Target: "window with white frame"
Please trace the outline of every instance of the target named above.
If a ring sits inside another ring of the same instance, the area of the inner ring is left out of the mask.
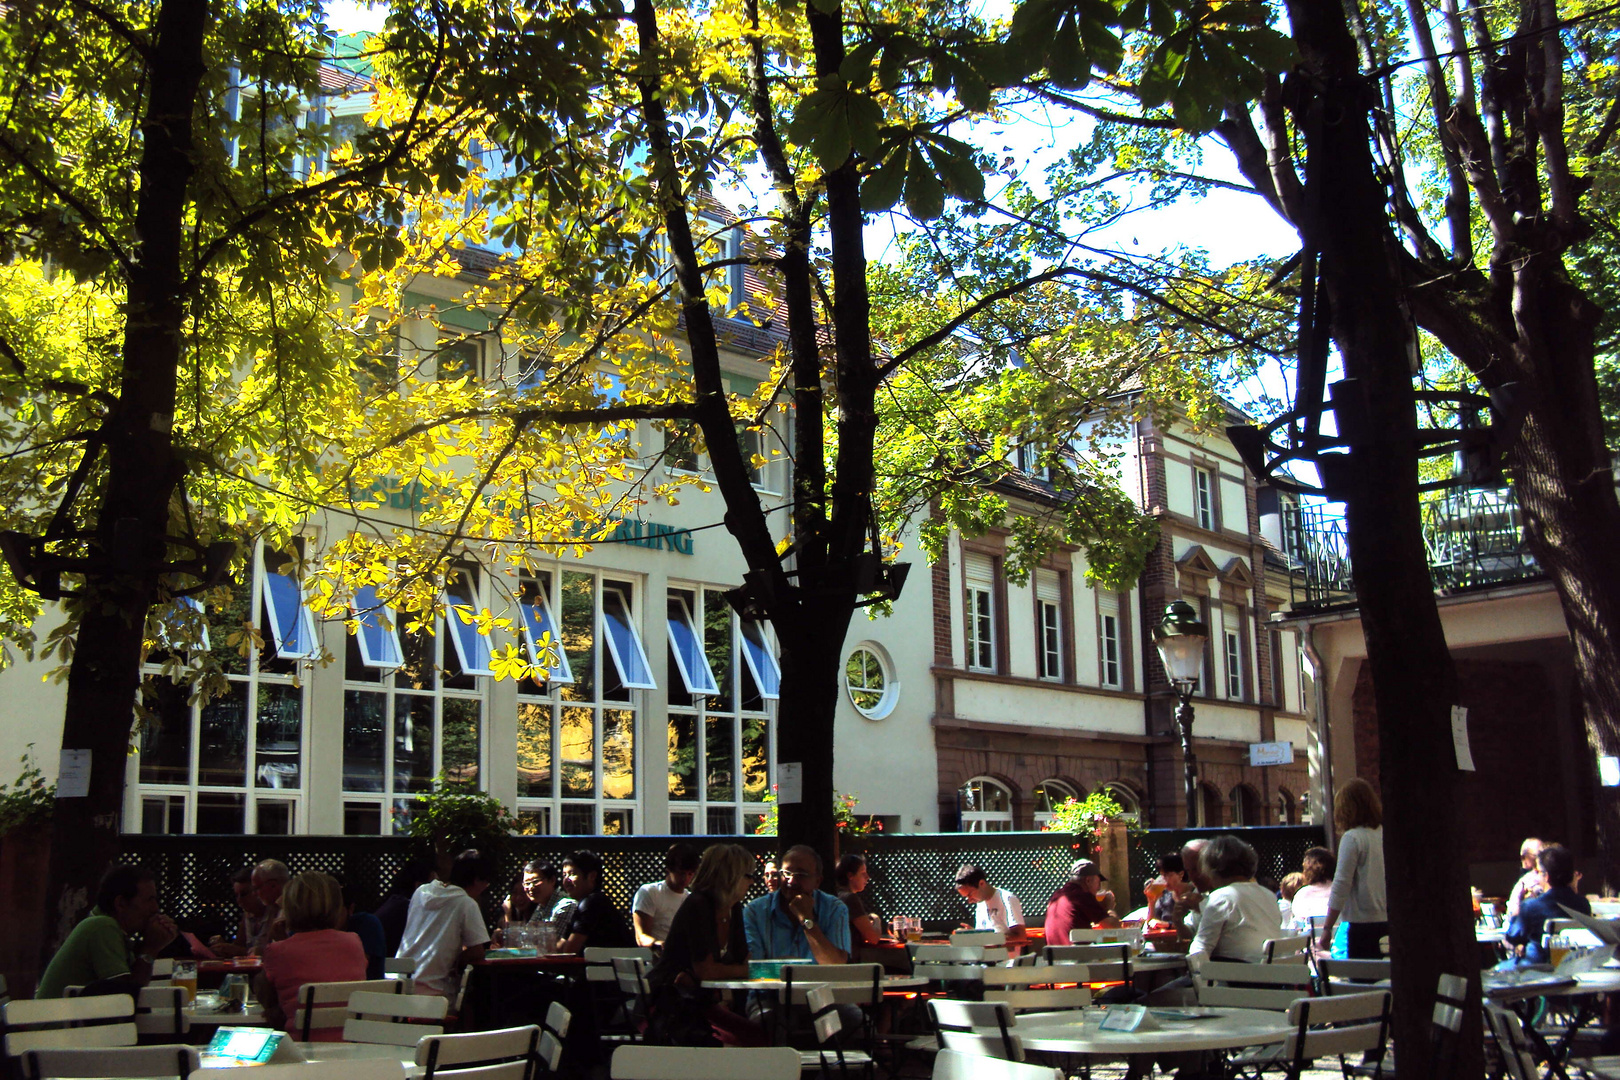
[[[182,600],[176,603],[177,622],[161,638],[191,644],[191,651],[209,650],[225,673],[226,691],[201,703],[192,703],[192,688],[161,673],[165,655],[154,653],[144,671],[142,698],[146,713],[140,729],[138,777],[142,832],[294,834],[308,829],[303,816],[308,688],[298,680],[298,663],[320,657],[313,617],[304,605],[294,556],[260,548],[251,562],[247,582],[233,587],[223,601],[213,592],[199,619],[196,601]],[[259,648],[245,631],[249,626],[262,642]]]
[[[526,642],[531,658],[548,670],[547,682],[525,680],[518,685],[517,815],[537,834],[612,835],[636,832],[640,793],[637,787],[638,690],[654,687],[641,635],[643,608],[650,621],[652,607],[631,582],[590,571],[548,569],[521,580],[519,590]],[[552,648],[540,647],[549,636]]]
[[[1055,811],[1070,799],[1078,801],[1080,797],[1079,792],[1071,785],[1061,780],[1049,779],[1037,785],[1033,790],[1034,804],[1033,822],[1036,829],[1043,829],[1052,818]]]
[[[1056,572],[1049,570],[1037,570],[1034,576],[1037,625],[1037,665],[1039,678],[1049,681],[1062,681],[1064,677],[1061,593],[1061,578]]]
[[[405,830],[414,798],[430,790],[437,774],[470,786],[481,786],[491,640],[478,629],[487,608],[480,571],[463,565],[450,573],[442,595],[446,613],[427,617],[414,612],[396,612],[381,603],[375,590],[357,589],[352,612],[360,628],[347,639],[345,652],[343,786],[345,831],[356,834],[388,834]]]
[[[477,337],[461,334],[442,338],[436,349],[436,377],[439,382],[453,382],[464,377],[475,383],[483,378],[484,342]]]
[[[1113,799],[1122,809],[1121,819],[1130,823],[1145,823],[1142,812],[1140,800],[1134,790],[1122,783],[1110,782],[1102,786],[1099,790]]]
[[[1226,616],[1223,632],[1224,650],[1225,685],[1226,697],[1231,700],[1244,700],[1244,689],[1243,663],[1240,632],[1233,628],[1239,620],[1229,611]]]
[[[668,792],[672,824],[721,835],[753,831],[768,809],[764,800],[770,789],[773,738],[771,704],[779,695],[781,674],[763,627],[734,614],[720,588],[693,585],[669,589],[671,670],[707,669],[709,689],[698,692],[703,676],[691,682],[671,676],[667,725]]]
[[[1010,790],[993,778],[980,776],[970,780],[960,788],[958,793],[961,819],[960,832],[990,832],[1013,831],[1012,799]]]
[[[897,702],[900,686],[895,676],[892,662],[884,648],[875,642],[863,642],[850,653],[845,663],[845,688],[855,709],[868,719],[879,720],[889,715]]]
[[[1211,470],[1195,467],[1193,471],[1194,487],[1194,519],[1199,528],[1212,531],[1215,527],[1214,506],[1214,491],[1215,477]]]
[[[967,667],[971,670],[992,672],[997,670],[994,591],[994,562],[990,556],[979,552],[967,552],[964,559],[966,649]]]
[[[1120,689],[1123,685],[1123,674],[1121,658],[1119,603],[1118,593],[1098,591],[1096,595],[1099,609],[1099,636],[1098,641],[1100,685],[1106,688]]]

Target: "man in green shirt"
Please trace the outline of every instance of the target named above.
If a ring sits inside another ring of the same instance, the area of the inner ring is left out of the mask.
[[[179,936],[175,922],[158,910],[157,890],[152,874],[143,868],[121,865],[112,867],[103,878],[97,891],[96,906],[73,930],[45,970],[36,993],[36,998],[60,998],[67,986],[83,986],[109,979],[127,980],[136,987],[150,982],[153,958]],[[141,933],[141,950],[137,953],[129,937]]]

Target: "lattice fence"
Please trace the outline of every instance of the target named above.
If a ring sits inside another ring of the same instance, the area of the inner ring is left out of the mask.
[[[124,837],[124,859],[149,867],[156,875],[166,911],[202,938],[234,927],[237,916],[229,880],[232,872],[266,858],[281,859],[292,871],[319,870],[338,876],[359,908],[374,909],[394,877],[419,852],[411,839],[400,837],[131,835]],[[1067,835],[1037,832],[879,835],[845,839],[844,851],[866,854],[871,872],[868,903],[883,916],[908,915],[922,918],[929,928],[948,929],[971,919],[971,906],[955,891],[953,879],[960,864],[982,865],[992,883],[1018,895],[1031,922],[1043,919],[1046,900],[1065,879],[1075,854]],[[501,860],[497,880],[482,901],[492,920],[524,862],[539,857],[559,865],[569,852],[587,846],[604,860],[604,886],[617,905],[626,910],[638,885],[662,878],[665,853],[672,841],[683,840],[700,848],[714,842],[739,842],[762,860],[778,851],[775,837],[747,836],[513,837]],[[1240,835],[1260,851],[1261,873],[1276,879],[1298,867],[1305,848],[1323,843],[1320,826],[1208,830],[1154,830],[1132,841],[1129,906],[1140,906],[1142,889],[1160,852],[1177,851],[1187,838],[1229,832]],[[830,868],[823,888],[834,890]]]

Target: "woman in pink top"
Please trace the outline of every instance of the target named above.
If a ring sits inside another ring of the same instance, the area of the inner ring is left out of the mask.
[[[293,876],[286,885],[282,897],[282,913],[290,936],[265,947],[261,972],[256,978],[256,992],[270,1022],[296,1036],[295,1024],[299,991],[308,983],[363,981],[366,977],[367,959],[357,935],[339,929],[345,919],[341,889],[336,879],[324,873],[311,871]],[[342,1027],[312,1028],[311,1039],[322,1041],[341,1040]]]
[[[1330,850],[1320,847],[1312,847],[1305,852],[1302,868],[1304,883],[1292,899],[1292,912],[1296,927],[1305,925],[1307,918],[1324,919],[1327,913],[1329,892],[1336,869],[1336,858]]]

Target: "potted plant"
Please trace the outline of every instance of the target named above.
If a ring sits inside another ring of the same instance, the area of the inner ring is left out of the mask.
[[[1074,857],[1090,857],[1097,861],[1106,875],[1124,885],[1128,878],[1127,835],[1146,831],[1137,818],[1125,816],[1124,808],[1106,792],[1098,791],[1081,800],[1070,798],[1054,808],[1051,817],[1043,826],[1043,831],[1071,834],[1071,847]]]
[[[419,842],[434,859],[441,878],[448,878],[450,864],[458,853],[469,848],[476,848],[487,856],[497,859],[518,827],[518,822],[506,807],[494,796],[441,773],[434,779],[432,791],[416,798],[412,804],[408,825],[409,834]]]

